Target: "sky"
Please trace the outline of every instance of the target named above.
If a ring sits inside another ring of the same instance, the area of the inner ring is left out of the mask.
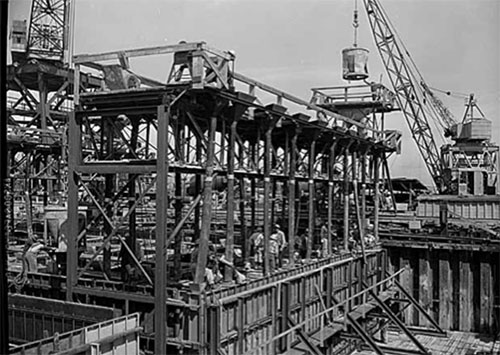
[[[279,89],[309,100],[311,87],[347,85],[341,78],[341,50],[352,45],[353,39],[352,23],[354,0],[77,0],[75,11],[74,54],[92,53],[177,43],[181,41],[204,41],[216,48],[236,51],[235,70]],[[428,85],[442,90],[476,95],[479,106],[493,125],[492,140],[500,144],[500,0],[380,0],[388,15]],[[431,184],[431,179],[412,139],[403,117],[399,112],[386,116],[386,128],[400,130],[403,134],[402,155],[392,157],[389,162],[393,176],[419,177],[424,183]],[[370,50],[369,68],[371,80],[390,85],[372,37],[362,0],[358,0],[360,26],[358,30],[358,45]],[[165,57],[159,56],[145,59],[133,59],[131,63],[133,71],[160,80],[165,80],[171,65]],[[10,19],[29,19],[30,0],[10,1]],[[464,100],[438,95],[459,121],[464,112]],[[438,143],[443,142],[440,132],[434,132]]]

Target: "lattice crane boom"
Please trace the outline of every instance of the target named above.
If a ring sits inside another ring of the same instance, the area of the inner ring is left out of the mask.
[[[442,166],[438,147],[434,139],[430,124],[431,120],[439,120],[439,116],[433,117],[433,111],[437,108],[429,106],[425,92],[421,86],[422,80],[417,70],[413,67],[413,63],[407,52],[398,37],[384,10],[376,0],[363,0],[376,45],[393,87],[401,109],[420,153],[435,184],[439,190],[443,190],[442,181]]]
[[[13,39],[13,45],[12,50],[15,61],[22,62],[33,59],[45,61],[49,61],[53,63],[68,63],[70,54],[69,51],[70,47],[72,17],[70,0],[32,0],[31,4],[29,25],[27,26],[25,21],[14,21],[12,33]]]

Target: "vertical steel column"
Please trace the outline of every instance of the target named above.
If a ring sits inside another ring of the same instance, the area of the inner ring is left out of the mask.
[[[250,205],[251,211],[251,229],[252,233],[254,233],[256,228],[256,199],[257,197],[256,182],[254,177],[251,177],[251,207]],[[251,160],[252,162],[255,166],[254,170],[258,170],[256,159],[257,154],[256,150],[256,142],[249,142],[251,146]]]
[[[106,208],[106,213],[110,219],[112,219],[113,209],[113,204],[111,202],[114,195],[116,174],[105,174],[105,189],[104,193],[105,203],[109,205]],[[114,152],[115,154],[114,145],[114,136],[113,126],[110,121],[111,117],[106,117],[102,122],[103,126],[101,128],[103,131],[105,136],[106,142],[105,154],[112,159],[115,159]],[[111,277],[111,241],[105,245],[103,252],[103,271],[107,277]],[[113,228],[113,226],[106,222],[104,228],[106,236],[111,235]],[[129,256],[127,254],[126,261]],[[105,218],[106,221],[109,219]]]
[[[68,242],[67,249],[66,288],[67,288],[66,301],[72,301],[73,289],[77,282],[78,252],[78,244],[77,237],[79,233],[78,224],[78,178],[77,174],[78,166],[81,162],[81,135],[80,128],[76,121],[76,114],[73,110],[69,115],[69,148],[68,171],[68,234],[67,238]]]
[[[128,247],[132,250],[135,255],[137,255],[136,244],[137,237],[136,228],[136,212],[135,208],[131,214],[130,212],[129,221],[129,238],[127,241]],[[129,174],[128,177],[129,181],[133,181],[129,185],[128,195],[129,203],[129,209],[133,207],[136,202],[137,197],[136,188],[136,183],[138,175],[134,174]],[[131,120],[132,127],[130,141],[130,146],[134,153],[136,152],[137,148],[138,136],[139,122],[136,120]]]
[[[348,166],[349,160],[348,156],[349,150],[349,146],[346,146],[343,152],[343,190],[344,204],[343,213],[344,211],[343,218],[343,230],[344,250],[348,250],[349,230],[349,181]]]
[[[270,173],[271,171],[271,153],[272,155],[271,148],[272,142],[271,137],[273,126],[270,118],[269,121],[268,126],[265,133],[264,156],[264,207],[263,205],[264,220],[264,275],[269,275],[270,271],[270,260],[269,245],[271,230],[270,205],[271,181]]]
[[[6,194],[8,190],[8,186],[6,186],[7,177],[7,155],[5,151],[7,146],[7,119],[2,119],[0,125],[0,145],[1,149],[0,160],[0,181],[1,185],[0,202],[1,209],[0,214],[0,224],[2,227],[2,232],[0,235],[0,353],[7,354],[9,349],[9,337],[8,332],[9,328],[8,313],[8,293],[7,270],[7,256],[8,234],[6,233],[8,218],[4,207]],[[9,1],[0,1],[0,46],[3,50],[0,56],[0,83],[3,89],[7,87],[6,75],[7,59],[8,23],[8,9]],[[0,96],[0,113],[3,117],[7,117],[6,113],[7,109],[7,89]]]
[[[39,94],[38,113],[40,116],[40,125],[41,129],[46,130],[47,128],[47,118],[48,114],[47,99],[48,91],[47,84],[43,75],[40,71],[38,74],[38,86]]]
[[[182,212],[183,206],[183,201],[182,177],[181,173],[175,171],[174,180],[174,186],[175,184],[174,192],[175,196],[174,198],[175,222],[175,226],[178,226],[181,222],[183,218]],[[174,251],[173,260],[173,264],[174,270],[181,270],[181,246],[183,234],[182,229],[174,236],[173,247]],[[173,276],[177,281],[177,277],[180,277],[180,273],[175,273]],[[180,145],[175,144],[177,152],[176,153],[180,154],[178,149]],[[176,136],[176,140],[178,140],[180,136]]]
[[[361,197],[361,218],[363,230],[365,231],[364,234],[366,234],[367,223],[366,210],[366,170],[367,166],[366,162],[367,158],[367,153],[365,150],[362,155],[361,165],[361,169],[360,173],[361,177],[361,189],[360,193]]]
[[[79,107],[80,68],[80,64],[75,64],[74,73],[74,105],[75,109],[70,113],[68,118],[69,122],[68,143],[69,141],[68,154],[68,212],[68,234],[66,278],[66,301],[73,301],[73,288],[76,284],[77,280],[78,252],[78,244],[77,237],[79,233],[78,226],[78,181],[77,172],[78,166],[81,162],[81,132],[76,120],[75,110]]]
[[[237,122],[237,118],[233,118],[230,123],[228,149],[227,180],[227,228],[226,239],[225,258],[229,263],[233,262],[234,229],[234,203],[235,205],[234,196],[235,198],[234,189],[235,186],[234,181],[235,155],[235,148],[236,150],[235,142]],[[224,281],[228,282],[232,280],[233,276],[233,269],[226,265],[224,271]]]
[[[170,112],[165,110],[165,105],[158,106],[157,118],[158,122],[157,145],[158,154],[157,159],[156,215],[156,254],[155,277],[155,304],[154,330],[155,336],[155,354],[166,354],[167,319],[166,290],[167,281],[166,258],[167,221],[168,201],[168,156],[167,152],[168,146],[168,129],[170,116]]]
[[[296,231],[295,230],[295,220],[296,216],[295,205],[296,180],[295,178],[296,172],[297,138],[297,128],[296,125],[293,129],[293,133],[291,137],[289,151],[290,158],[289,159],[289,169],[288,192],[288,225],[289,247],[289,253],[290,265],[294,266],[294,255],[295,249],[294,243]]]
[[[239,178],[240,192],[240,197],[239,195],[240,201],[239,205],[240,213],[240,222],[241,244],[243,249],[242,252],[245,262],[248,260],[248,255],[247,234],[247,229],[245,213],[245,180],[244,176]],[[240,154],[241,156],[241,151]]]
[[[185,163],[185,148],[186,144],[185,133],[185,114],[181,114],[175,121],[174,127],[175,127],[174,135],[175,143],[174,145],[176,150],[175,155],[181,164]],[[184,204],[183,202],[184,198],[184,191],[181,173],[177,172],[175,174],[175,201],[174,205],[175,211],[175,225],[178,226],[181,222],[183,218],[182,211]],[[181,247],[183,236],[183,231],[181,230],[176,235],[174,239],[174,270],[180,270],[181,266]],[[176,278],[181,274],[176,273]]]
[[[374,184],[373,182],[374,190],[374,223],[373,221],[374,227],[374,237],[378,243],[379,237],[379,216],[380,202],[379,179],[379,156],[378,152],[374,152],[373,157],[373,164]]]
[[[330,148],[329,160],[328,165],[328,202],[327,200],[328,206],[327,217],[328,239],[328,254],[331,255],[333,251],[332,245],[333,241],[332,238],[333,230],[332,226],[333,210],[334,198],[333,200],[334,190],[334,175],[335,155],[335,151],[337,143],[338,142],[334,141]]]
[[[200,204],[198,204],[194,212],[194,235],[193,242],[197,240],[199,237],[201,229],[200,230],[201,212]],[[201,138],[195,135],[196,143],[196,160],[197,164],[201,165],[202,149]],[[201,176],[198,172],[195,177],[195,191],[194,196],[198,196],[201,192],[201,185],[202,183]]]
[[[217,124],[217,118],[215,113],[210,117],[209,135],[207,145],[207,153],[206,168],[203,195],[203,200],[202,221],[199,242],[199,250],[194,281],[194,283],[199,285],[203,283],[204,279],[205,271],[207,260],[210,231],[212,208],[212,200],[213,178],[215,152],[214,151],[216,126]]]
[[[306,256],[306,258],[308,261],[311,257],[312,242],[313,242],[315,227],[315,213],[314,209],[315,197],[314,174],[314,170],[315,150],[316,142],[314,139],[311,143],[309,150],[309,156],[308,179],[308,230],[309,228],[308,234]]]

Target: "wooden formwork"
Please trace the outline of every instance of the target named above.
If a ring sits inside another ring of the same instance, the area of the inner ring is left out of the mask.
[[[470,331],[474,332],[489,333],[498,331],[499,325],[499,284],[498,277],[499,263],[498,252],[461,250],[401,248],[392,247],[388,249],[390,266],[389,271],[404,268],[408,271],[401,276],[400,281],[405,288],[417,299],[427,312],[431,314],[441,327],[448,330]],[[410,325],[427,326],[428,322],[409,307],[404,312],[405,321]]]
[[[363,289],[362,276],[365,271],[368,285],[372,286],[382,279],[386,271],[385,252],[381,251],[367,253],[367,266],[362,269],[362,258],[348,254],[327,259],[230,289],[213,292],[207,296],[207,307],[206,316],[208,349],[209,353],[215,353],[217,349],[222,349],[227,355],[248,353],[263,354],[270,354],[284,351],[300,341],[298,332],[291,332],[273,341],[271,340],[291,328],[291,324],[302,324],[301,329],[304,334],[318,333],[327,325],[326,318],[333,319],[341,315],[343,311],[351,309],[366,302],[366,294],[353,297]],[[351,298],[342,308],[334,308],[331,313],[316,317],[321,312],[332,307],[334,298],[341,303]]]
[[[35,341],[56,333],[61,333],[71,331],[119,316],[121,312],[115,309],[100,306],[80,304],[75,303],[17,294],[18,295],[9,295],[8,313],[9,321],[9,338],[11,342],[28,342]]]
[[[54,354],[77,355],[106,355],[110,354],[133,355],[139,354],[139,333],[141,329],[139,325],[140,318],[139,313],[135,313],[129,315],[113,319],[73,331],[54,336],[38,341],[30,343],[11,349],[10,355],[35,355]]]

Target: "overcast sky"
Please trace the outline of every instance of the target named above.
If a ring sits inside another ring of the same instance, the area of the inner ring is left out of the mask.
[[[212,46],[236,52],[236,70],[253,78],[309,100],[311,87],[344,85],[341,76],[341,50],[352,45],[352,15],[354,0],[131,0],[77,0],[76,4],[75,39],[75,54],[97,52],[177,43],[181,40],[192,41],[205,41]],[[482,110],[493,123],[493,140],[499,143],[500,137],[500,0],[380,0],[428,84],[433,87],[463,93],[475,93]],[[387,117],[388,128],[401,130],[405,136],[402,155],[391,160],[392,176],[415,176],[430,184],[430,178],[412,140],[403,118],[398,112]],[[360,9],[359,45],[370,50],[369,70],[373,81],[378,81],[382,73],[382,83],[389,84],[373,40],[361,0],[358,0]],[[163,56],[144,60],[132,60],[132,70],[165,81],[170,65]],[[29,17],[29,0],[11,1],[11,19],[24,19]],[[464,111],[463,100],[440,96],[456,117],[460,120]]]

